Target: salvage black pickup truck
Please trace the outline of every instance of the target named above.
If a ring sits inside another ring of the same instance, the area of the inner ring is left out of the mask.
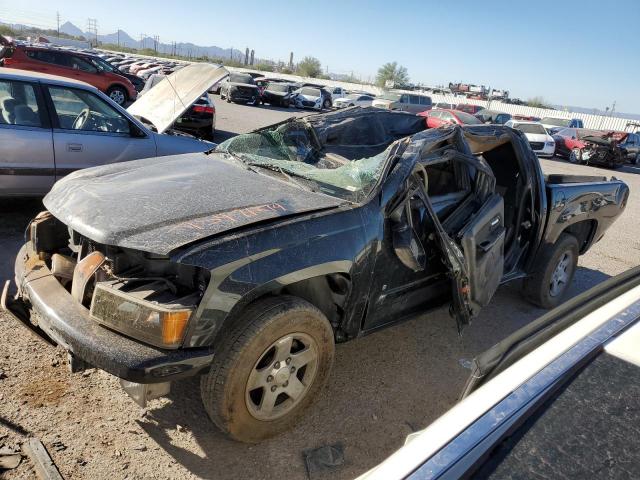
[[[453,126],[423,131],[422,117],[372,108],[357,108],[293,119],[227,140],[209,153],[138,160],[78,171],[58,182],[44,200],[47,210],[31,221],[16,261],[16,292],[6,284],[1,303],[17,320],[69,350],[72,371],[96,366],[120,378],[124,388],[139,404],[168,392],[172,380],[201,374],[201,398],[212,421],[234,439],[255,443],[295,425],[327,379],[332,365],[335,345],[447,304],[460,332],[487,305],[501,283],[523,278],[525,298],[547,309],[558,304],[571,281],[579,256],[589,249],[624,210],[630,190],[622,181],[600,177],[545,176],[524,135],[502,125]]]

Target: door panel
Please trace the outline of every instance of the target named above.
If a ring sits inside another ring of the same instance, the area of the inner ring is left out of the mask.
[[[471,221],[460,233],[460,242],[463,249],[469,280],[471,308],[475,315],[479,309],[487,305],[498,288],[503,274],[504,262],[504,246],[506,230],[504,224],[504,202],[502,196],[494,193],[485,203]]]
[[[141,138],[132,136],[132,126],[129,119],[95,94],[84,90],[61,87],[47,87],[56,117],[53,132],[53,140],[56,164],[56,178],[60,178],[74,170],[100,165],[156,156],[156,145],[152,136],[146,136]]]
[[[45,108],[37,86],[21,81],[0,80],[0,195],[40,195],[48,192],[55,180],[55,168],[53,150],[52,132],[45,112]]]
[[[54,162],[52,133],[50,129],[17,126],[0,124],[0,186],[0,195],[43,195],[49,191],[55,180],[55,166]]]

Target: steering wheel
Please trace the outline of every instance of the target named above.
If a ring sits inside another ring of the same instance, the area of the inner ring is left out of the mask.
[[[72,126],[74,130],[82,130],[86,124],[91,115],[90,109],[88,108],[84,108],[79,114],[74,121]]]

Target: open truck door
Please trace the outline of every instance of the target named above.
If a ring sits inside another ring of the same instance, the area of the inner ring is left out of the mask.
[[[442,253],[442,259],[450,274],[452,299],[449,313],[456,321],[459,333],[487,305],[497,290],[503,274],[505,237],[504,206],[503,197],[495,192],[495,178],[489,166],[471,154],[465,154],[451,150],[449,156],[435,157],[431,162],[415,164],[412,186],[408,192],[408,198],[416,198],[423,202],[434,226],[434,238]],[[435,211],[428,194],[428,178],[424,165],[437,163],[447,160],[454,160],[466,164],[475,172],[474,187],[461,211],[463,215],[461,223],[462,227],[451,228],[443,225]],[[415,271],[421,269],[424,259],[424,249],[412,225],[404,229],[400,221],[398,231],[394,236],[394,247],[398,256],[404,264]],[[401,217],[410,219],[410,214]]]

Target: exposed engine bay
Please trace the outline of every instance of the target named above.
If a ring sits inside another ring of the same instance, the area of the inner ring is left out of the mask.
[[[32,222],[28,231],[34,249],[50,269],[54,277],[70,292],[72,297],[90,311],[92,318],[107,327],[147,343],[164,348],[177,348],[181,345],[190,318],[205,291],[209,278],[209,272],[203,269],[170,261],[167,257],[118,247],[99,244],[69,229],[48,212],[42,212]]]

